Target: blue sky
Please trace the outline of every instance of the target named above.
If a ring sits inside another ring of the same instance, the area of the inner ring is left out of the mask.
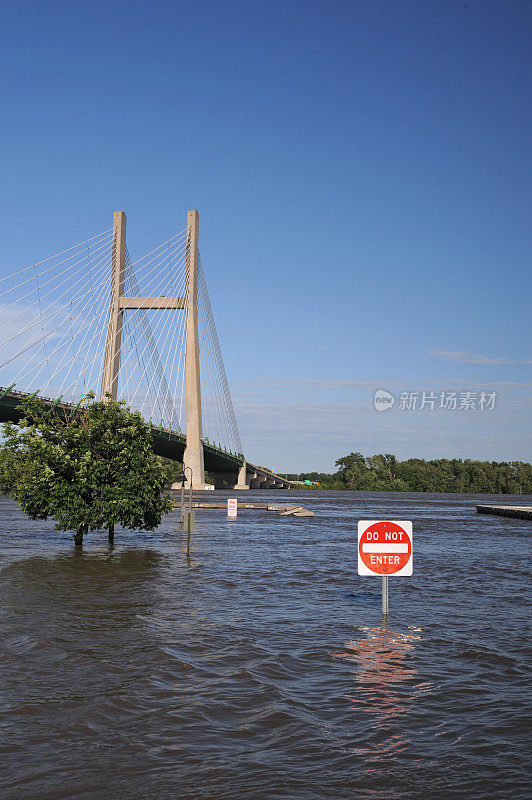
[[[249,458],[282,470],[332,469],[335,459],[353,450],[395,453],[399,456],[531,459],[530,391],[532,387],[530,231],[530,3],[516,0],[325,2],[234,2],[29,2],[2,5],[3,144],[0,272],[7,274],[109,227],[115,207],[128,212],[128,247],[137,258],[183,227],[187,207],[200,211],[200,246],[242,437]],[[400,391],[497,391],[495,410],[400,410]],[[373,392],[383,387],[398,398],[393,409],[379,414],[373,407]]]

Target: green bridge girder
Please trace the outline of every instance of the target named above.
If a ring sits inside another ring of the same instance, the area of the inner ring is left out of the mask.
[[[151,423],[151,428],[154,450],[157,455],[182,463],[186,442],[186,436],[179,432],[155,426]],[[207,442],[203,442],[205,468],[208,472],[219,473],[238,471],[244,460],[243,456],[225,451]],[[35,392],[31,394],[14,391],[12,387],[0,387],[0,422],[18,422],[21,417],[21,412],[19,406],[21,400],[37,395]],[[83,414],[84,412],[79,403],[75,405],[64,402],[59,399],[39,397],[39,401],[51,411],[60,412],[69,415]]]

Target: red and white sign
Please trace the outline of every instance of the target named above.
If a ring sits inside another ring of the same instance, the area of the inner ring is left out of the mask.
[[[409,576],[413,574],[413,538],[411,521],[372,521],[364,520],[358,522],[358,575],[397,576]]]
[[[237,511],[238,503],[237,499],[228,499],[227,504],[227,516],[230,517],[237,517]]]

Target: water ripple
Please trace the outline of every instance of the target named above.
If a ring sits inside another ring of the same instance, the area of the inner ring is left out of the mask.
[[[527,589],[526,521],[475,516],[472,497],[306,492],[304,502],[318,513],[313,519],[290,520],[259,512],[243,512],[230,525],[222,512],[206,512],[193,539],[193,557],[188,563],[175,513],[155,533],[117,532],[116,547],[110,553],[103,534],[92,534],[81,554],[74,552],[70,538],[46,523],[26,521],[11,502],[3,497],[0,560],[0,758],[3,768],[0,800],[145,800],[246,800],[353,800],[524,800],[528,795],[528,614],[522,599]],[[388,517],[392,508],[395,516],[414,520],[415,562],[413,578],[390,580],[391,623],[381,624],[379,581],[356,576],[356,519]]]

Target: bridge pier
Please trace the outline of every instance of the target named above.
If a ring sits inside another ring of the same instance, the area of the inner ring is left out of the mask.
[[[237,484],[233,488],[236,490],[249,490],[250,486],[247,482],[247,475],[246,462],[245,460],[240,468],[238,473]]]

